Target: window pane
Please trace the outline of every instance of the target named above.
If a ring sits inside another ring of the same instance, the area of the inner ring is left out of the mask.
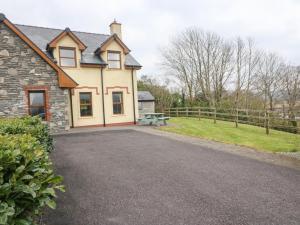
[[[72,49],[60,49],[60,57],[75,58],[75,51]]]
[[[108,61],[108,67],[114,69],[120,69],[120,61]]]
[[[113,103],[113,114],[122,114],[123,112],[123,95],[122,97],[123,93],[121,92],[114,92],[112,93]]]
[[[108,52],[108,60],[120,60],[120,53]]]
[[[89,93],[80,93],[80,104],[91,104],[91,94]]]
[[[45,112],[45,108],[41,106],[42,107],[31,107],[29,110],[29,112],[31,116],[35,116],[37,115],[41,117],[43,119],[45,119],[45,114],[46,116]]]
[[[122,108],[121,104],[114,104],[113,107],[113,113],[116,114],[122,114]]]
[[[33,92],[29,92],[29,113],[31,116],[35,116],[38,115],[43,119],[47,118],[46,117],[45,104],[45,97],[44,99],[45,92],[43,91],[31,91]]]
[[[75,67],[76,63],[75,65],[75,60],[74,59],[64,58],[60,58],[60,65],[62,66]]]
[[[113,102],[116,103],[121,103],[122,99],[122,94],[120,93],[113,93]]]
[[[29,92],[30,102],[30,106],[44,106],[44,92]]]
[[[80,93],[80,115],[83,116],[92,116],[93,112],[92,114],[92,93],[88,92],[84,93]]]
[[[80,108],[80,112],[81,116],[92,116],[92,106],[90,105],[81,105]]]

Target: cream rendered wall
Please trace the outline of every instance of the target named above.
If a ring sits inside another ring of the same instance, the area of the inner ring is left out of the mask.
[[[104,96],[105,106],[106,117],[106,121],[108,124],[121,123],[128,123],[134,121],[133,104],[132,84],[132,80],[131,69],[125,69],[124,65],[125,59],[125,55],[123,50],[117,42],[113,41],[110,45],[109,44],[106,50],[117,51],[121,51],[121,69],[113,69],[105,68],[103,71],[104,77],[103,75],[104,90],[105,94]],[[123,104],[124,114],[120,115],[113,115],[112,100],[112,92],[116,92],[114,91],[120,92],[119,91],[123,92]],[[135,106],[136,118],[138,118],[137,88],[136,70],[133,71],[134,80],[135,102]],[[107,51],[106,51],[101,54],[101,57],[107,62]]]
[[[72,97],[73,115],[74,126],[76,127],[80,126],[103,125],[102,95],[101,82],[101,68],[85,68],[80,66],[81,53],[77,45],[69,36],[66,36],[60,40],[53,52],[54,57],[59,61],[59,56],[58,52],[59,46],[64,47],[76,47],[77,64],[76,68],[61,68],[65,71],[80,85],[74,89]],[[114,41],[107,47],[107,50],[121,51],[121,60],[122,68],[121,70],[103,69],[104,96],[106,125],[107,124],[129,123],[134,121],[133,108],[132,83],[131,76],[131,69],[125,69],[124,65],[125,55],[121,47]],[[92,92],[93,116],[89,117],[80,117],[80,110],[79,93],[82,92]],[[113,115],[112,96],[112,91],[122,91],[123,95],[124,115]],[[137,87],[136,71],[134,70],[135,108],[136,114],[136,118],[138,118]],[[107,59],[107,52],[103,52],[101,55],[106,62]]]
[[[56,58],[59,64],[59,56],[58,52],[59,46],[64,47],[76,47],[77,67],[75,68],[69,68],[63,67],[61,68],[68,73],[71,77],[80,85],[73,90],[72,98],[73,114],[74,127],[81,126],[98,125],[103,124],[102,102],[101,91],[101,85],[100,68],[86,68],[80,67],[81,54],[76,43],[68,36],[66,36],[60,40],[57,45],[53,53],[54,57]],[[92,92],[92,105],[93,115],[90,117],[80,117],[80,111],[79,92]]]

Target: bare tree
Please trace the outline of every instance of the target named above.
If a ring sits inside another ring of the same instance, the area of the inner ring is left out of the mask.
[[[190,28],[177,35],[166,48],[162,49],[163,65],[169,73],[176,77],[180,84],[180,89],[184,91],[182,94],[190,105],[197,103],[200,98],[211,107],[215,108],[224,105],[236,109],[236,126],[238,126],[238,111],[241,107],[245,108],[247,112],[250,107],[263,108],[266,110],[273,110],[275,102],[279,94],[279,89],[284,90],[286,98],[289,103],[289,111],[293,111],[299,95],[299,76],[299,70],[291,72],[284,67],[283,60],[277,55],[273,53],[266,53],[258,50],[255,46],[253,39],[249,38],[244,40],[239,38],[233,41],[227,41],[215,33],[203,31],[197,28]],[[233,81],[234,86],[228,85],[229,81]],[[289,76],[283,74],[289,74]]]
[[[264,108],[267,109],[273,110],[275,97],[278,92],[279,83],[281,75],[281,70],[283,63],[282,59],[277,55],[273,53],[263,53],[261,58],[259,62],[258,75],[256,82],[256,88],[263,94],[264,104]]]
[[[248,116],[248,110],[250,106],[249,103],[250,103],[249,100],[251,87],[253,86],[257,73],[258,65],[260,58],[260,53],[256,48],[255,50],[254,40],[251,38],[247,38],[246,53],[246,62],[245,60],[246,65],[247,75],[246,83],[245,98],[245,106],[247,114]]]
[[[243,86],[246,79],[246,66],[245,68],[246,62],[245,64],[246,58],[245,44],[244,42],[241,38],[237,38],[236,40],[235,47],[235,66],[236,70],[235,71],[236,75],[235,80],[235,96],[234,105],[236,112],[235,126],[238,127],[238,112],[240,97]]]
[[[170,46],[162,51],[162,54],[164,61],[163,65],[180,80],[182,81],[183,85],[186,89],[190,99],[193,100],[196,94],[201,93],[204,98],[209,104],[211,106],[215,107],[220,101],[225,88],[226,83],[232,71],[231,66],[232,49],[231,45],[226,42],[216,34],[208,32],[204,32],[196,28],[194,29],[188,29],[182,33],[175,39],[172,42]]]
[[[228,42],[222,41],[222,42],[217,51],[215,57],[213,70],[212,77],[213,95],[215,104],[215,106],[218,106],[222,100],[223,95],[226,87],[226,85],[233,72],[233,66],[232,62],[233,58],[233,48],[232,44]]]
[[[288,105],[288,111],[289,119],[292,121],[296,120],[295,119],[295,107],[298,100],[300,100],[300,67],[295,67],[288,65],[287,65],[282,68],[282,75],[281,79],[282,83],[281,90],[283,98],[287,103]]]
[[[195,96],[195,91],[197,90],[196,85],[196,81],[194,72],[190,59],[189,52],[191,48],[190,43],[186,41],[185,33],[182,33],[179,37],[173,39],[170,45],[166,48],[162,50],[163,62],[163,66],[167,68],[170,72],[172,74],[176,77],[181,81],[183,88],[187,90],[187,93],[190,101],[192,102]]]

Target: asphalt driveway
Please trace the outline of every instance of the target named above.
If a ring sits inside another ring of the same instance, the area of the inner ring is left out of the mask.
[[[47,211],[44,220],[47,225],[109,225],[113,224],[128,225],[218,225],[223,224],[250,225],[275,225],[300,224],[300,171],[269,164],[244,157],[197,146],[192,144],[131,130],[120,130],[68,135],[55,137],[56,149],[52,155],[57,173],[65,176],[66,193],[60,194],[57,203],[57,209]]]

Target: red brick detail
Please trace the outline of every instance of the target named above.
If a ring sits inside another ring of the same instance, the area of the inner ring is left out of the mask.
[[[118,126],[134,125],[135,125],[134,122],[123,122],[121,123],[114,123],[106,124],[107,127]]]
[[[99,95],[99,92],[98,87],[94,87],[84,86],[80,86],[82,87],[77,87],[73,89],[95,89],[96,90],[96,94]],[[74,92],[71,94],[74,95]]]
[[[45,91],[45,98],[46,112],[45,119],[46,121],[50,121],[51,116],[50,109],[50,105],[49,90],[49,86],[43,85],[41,86],[24,86],[23,89],[25,93],[25,99],[26,107],[25,109],[27,112],[29,116],[29,91],[37,90],[41,91]]]
[[[75,126],[72,128],[86,128],[99,127],[104,127],[104,125],[102,124],[96,124],[92,125],[87,125],[79,126]]]
[[[130,94],[129,90],[128,92],[128,87],[120,86],[113,86],[111,87],[106,87],[106,90],[105,95],[109,95],[108,94],[109,89],[117,89],[115,88],[122,89],[126,89],[127,94]]]
[[[124,122],[122,123],[114,123],[106,124],[106,127],[118,126],[122,126],[135,125],[135,123],[133,122]],[[91,125],[77,126],[73,127],[76,128],[87,128],[91,127],[89,128],[96,127],[104,127],[104,125],[102,124],[97,124],[93,125]]]

